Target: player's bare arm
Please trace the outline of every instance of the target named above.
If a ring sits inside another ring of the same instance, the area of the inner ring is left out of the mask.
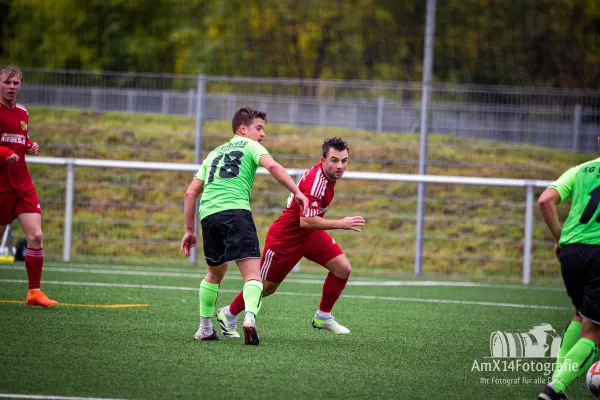
[[[560,201],[560,195],[556,189],[552,188],[547,188],[540,196],[538,203],[543,219],[555,240],[555,254],[558,259],[560,250],[560,248],[558,244],[562,231],[557,212],[556,206]]]
[[[312,217],[300,217],[300,225],[302,228],[319,230],[330,230],[334,229],[353,230],[361,233],[361,229],[356,227],[364,226],[366,222],[362,216],[351,216],[338,220],[331,220],[323,218],[319,216],[314,216]]]
[[[181,244],[181,250],[187,258],[188,257],[192,248],[197,245],[197,238],[195,232],[195,225],[196,203],[197,198],[202,194],[204,187],[204,181],[198,179],[194,179],[186,191],[184,205],[184,215],[186,231]]]
[[[264,155],[260,160],[260,165],[269,171],[271,175],[291,192],[295,195],[295,199],[305,214],[308,209],[308,200],[304,194],[299,189],[294,181],[283,167],[272,158]]]

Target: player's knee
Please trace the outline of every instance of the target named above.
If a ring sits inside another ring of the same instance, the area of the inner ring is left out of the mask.
[[[334,274],[337,277],[343,279],[349,279],[350,276],[352,271],[352,268],[349,262],[350,261],[344,260],[339,266],[336,270]]]
[[[43,238],[43,233],[41,229],[28,233],[26,236],[27,241],[29,246],[31,247],[32,245],[39,246],[42,244]]]
[[[208,267],[207,273],[206,274],[204,278],[207,282],[220,284],[222,281],[227,271],[227,267],[228,267],[227,263],[225,263],[221,265],[216,267]]]
[[[600,327],[596,326],[595,328],[583,330],[583,331],[580,337],[589,339],[596,343],[596,345],[600,346]]]
[[[351,265],[348,262],[347,266],[343,271],[343,278],[345,279],[349,279],[350,276],[352,271]]]
[[[263,284],[263,297],[266,297],[271,295],[275,293],[278,287],[278,285],[269,284],[268,281],[264,281]]]

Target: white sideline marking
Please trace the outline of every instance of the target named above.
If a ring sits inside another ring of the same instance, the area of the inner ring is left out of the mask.
[[[554,287],[530,287],[523,285],[513,285],[493,284],[474,282],[419,280],[395,280],[379,281],[349,280],[347,286],[387,286],[391,287],[395,286],[432,287],[470,287],[493,288],[521,289],[551,291],[564,291],[564,288]],[[44,271],[75,273],[88,273],[93,274],[116,275],[167,277],[174,277],[199,279],[204,278],[205,274],[174,272],[126,270],[106,269],[96,269],[65,267],[45,267]],[[288,278],[284,281],[291,283],[310,284],[314,284],[323,285],[323,279],[310,279]],[[0,270],[23,270],[23,267],[15,266],[0,265]],[[240,276],[227,276],[226,274],[225,279],[240,279]]]
[[[473,305],[499,307],[506,307],[532,309],[561,310],[573,310],[570,307],[533,305],[510,303],[481,302],[477,301],[455,300],[437,299],[417,298],[397,297],[377,296],[355,295],[344,295],[343,298],[374,300],[393,301],[416,302],[431,303],[452,304]],[[197,287],[162,286],[156,285],[145,285],[106,283],[77,282],[59,281],[44,281],[44,284],[71,285],[82,286],[111,287],[137,288],[144,289],[162,289],[184,291],[198,291]],[[321,293],[275,292],[276,295],[300,296],[321,297]],[[5,280],[0,280],[0,283],[26,283],[29,281],[23,280],[15,280],[7,279]],[[220,292],[233,293],[239,293],[240,290],[220,289]]]
[[[155,272],[171,272],[194,273],[194,271],[200,271],[197,273],[204,273],[206,270],[206,266],[182,267],[146,266],[125,265],[113,264],[115,265],[96,264],[76,263],[68,262],[70,263],[48,261],[44,263],[44,268],[49,267],[80,268],[90,269],[133,270]],[[301,275],[306,278],[321,278],[325,276],[327,272],[324,268],[322,273],[312,273],[302,272]],[[233,267],[227,271],[227,276],[241,277],[238,269]],[[361,279],[370,280],[380,280],[380,278],[366,276]]]
[[[82,397],[69,397],[49,395],[39,395],[17,394],[6,394],[0,393],[0,398],[28,399],[40,399],[63,400],[125,400],[123,399],[102,398]]]
[[[79,268],[57,267],[45,267],[43,271],[81,273],[99,274],[112,275],[125,275],[138,276],[173,277],[196,278],[203,278],[206,274],[181,273],[175,272],[145,271],[115,270],[111,269],[93,269]],[[23,267],[13,266],[0,266],[0,270],[4,269],[7,270],[23,270]],[[234,279],[233,277],[229,277],[225,276],[226,279]]]

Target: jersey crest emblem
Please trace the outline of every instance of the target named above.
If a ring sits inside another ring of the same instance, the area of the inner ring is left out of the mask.
[[[24,121],[20,121],[21,125],[21,129],[24,131],[28,130],[27,129],[27,123]]]

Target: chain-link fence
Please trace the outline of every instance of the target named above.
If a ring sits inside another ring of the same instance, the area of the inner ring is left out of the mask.
[[[268,111],[270,121],[288,123],[269,133],[267,146],[277,160],[288,168],[306,168],[318,161],[318,150],[324,137],[348,133],[352,138],[351,170],[416,173],[419,145],[419,124],[421,85],[412,83],[315,81],[78,72],[72,71],[25,70],[23,91],[18,99],[32,110],[30,128],[47,156],[193,163],[194,136],[198,133],[198,114],[206,152],[231,136],[229,121],[237,106],[250,105]],[[431,118],[433,134],[430,139],[428,173],[442,175],[479,176],[532,179],[555,179],[562,170],[584,156],[562,152],[562,158],[546,158],[544,152],[529,145],[535,143],[559,149],[592,151],[596,145],[594,129],[598,123],[598,93],[590,91],[538,90],[524,88],[433,85]],[[171,172],[134,172],[120,169],[78,168],[76,172],[73,224],[73,260],[115,260],[123,262],[181,262],[178,251],[182,209],[181,196],[192,174]],[[423,265],[425,275],[458,275],[489,279],[518,279],[522,276],[525,203],[524,189],[431,184],[427,188]],[[369,230],[358,236],[345,232],[335,233],[357,267],[412,273],[414,260],[416,183],[346,181],[341,186],[330,214],[333,219],[353,212],[369,219]],[[65,167],[31,166],[44,208],[45,244],[49,258],[60,258],[63,241]],[[261,238],[280,211],[286,195],[271,179],[257,178],[252,204]],[[540,217],[535,215],[531,247],[533,281],[559,277],[552,256],[552,243]],[[490,141],[464,141],[460,138],[494,139]],[[364,129],[368,132],[349,132],[341,128]],[[460,160],[448,153],[462,152]],[[503,152],[517,157],[499,157]]]
[[[229,120],[237,107],[250,105],[268,112],[270,121],[301,126],[336,127],[380,132],[415,133],[419,131],[421,100],[421,83],[379,82],[217,77],[177,75],[107,73],[37,69],[26,69],[20,99],[24,104],[82,108],[100,111],[118,111],[189,116],[205,120]],[[524,143],[572,151],[594,151],[597,147],[596,137],[600,123],[600,91],[575,90],[444,84],[437,83],[432,86],[431,99],[431,132],[461,138],[478,139],[517,144]],[[203,105],[199,113],[198,104]]]

